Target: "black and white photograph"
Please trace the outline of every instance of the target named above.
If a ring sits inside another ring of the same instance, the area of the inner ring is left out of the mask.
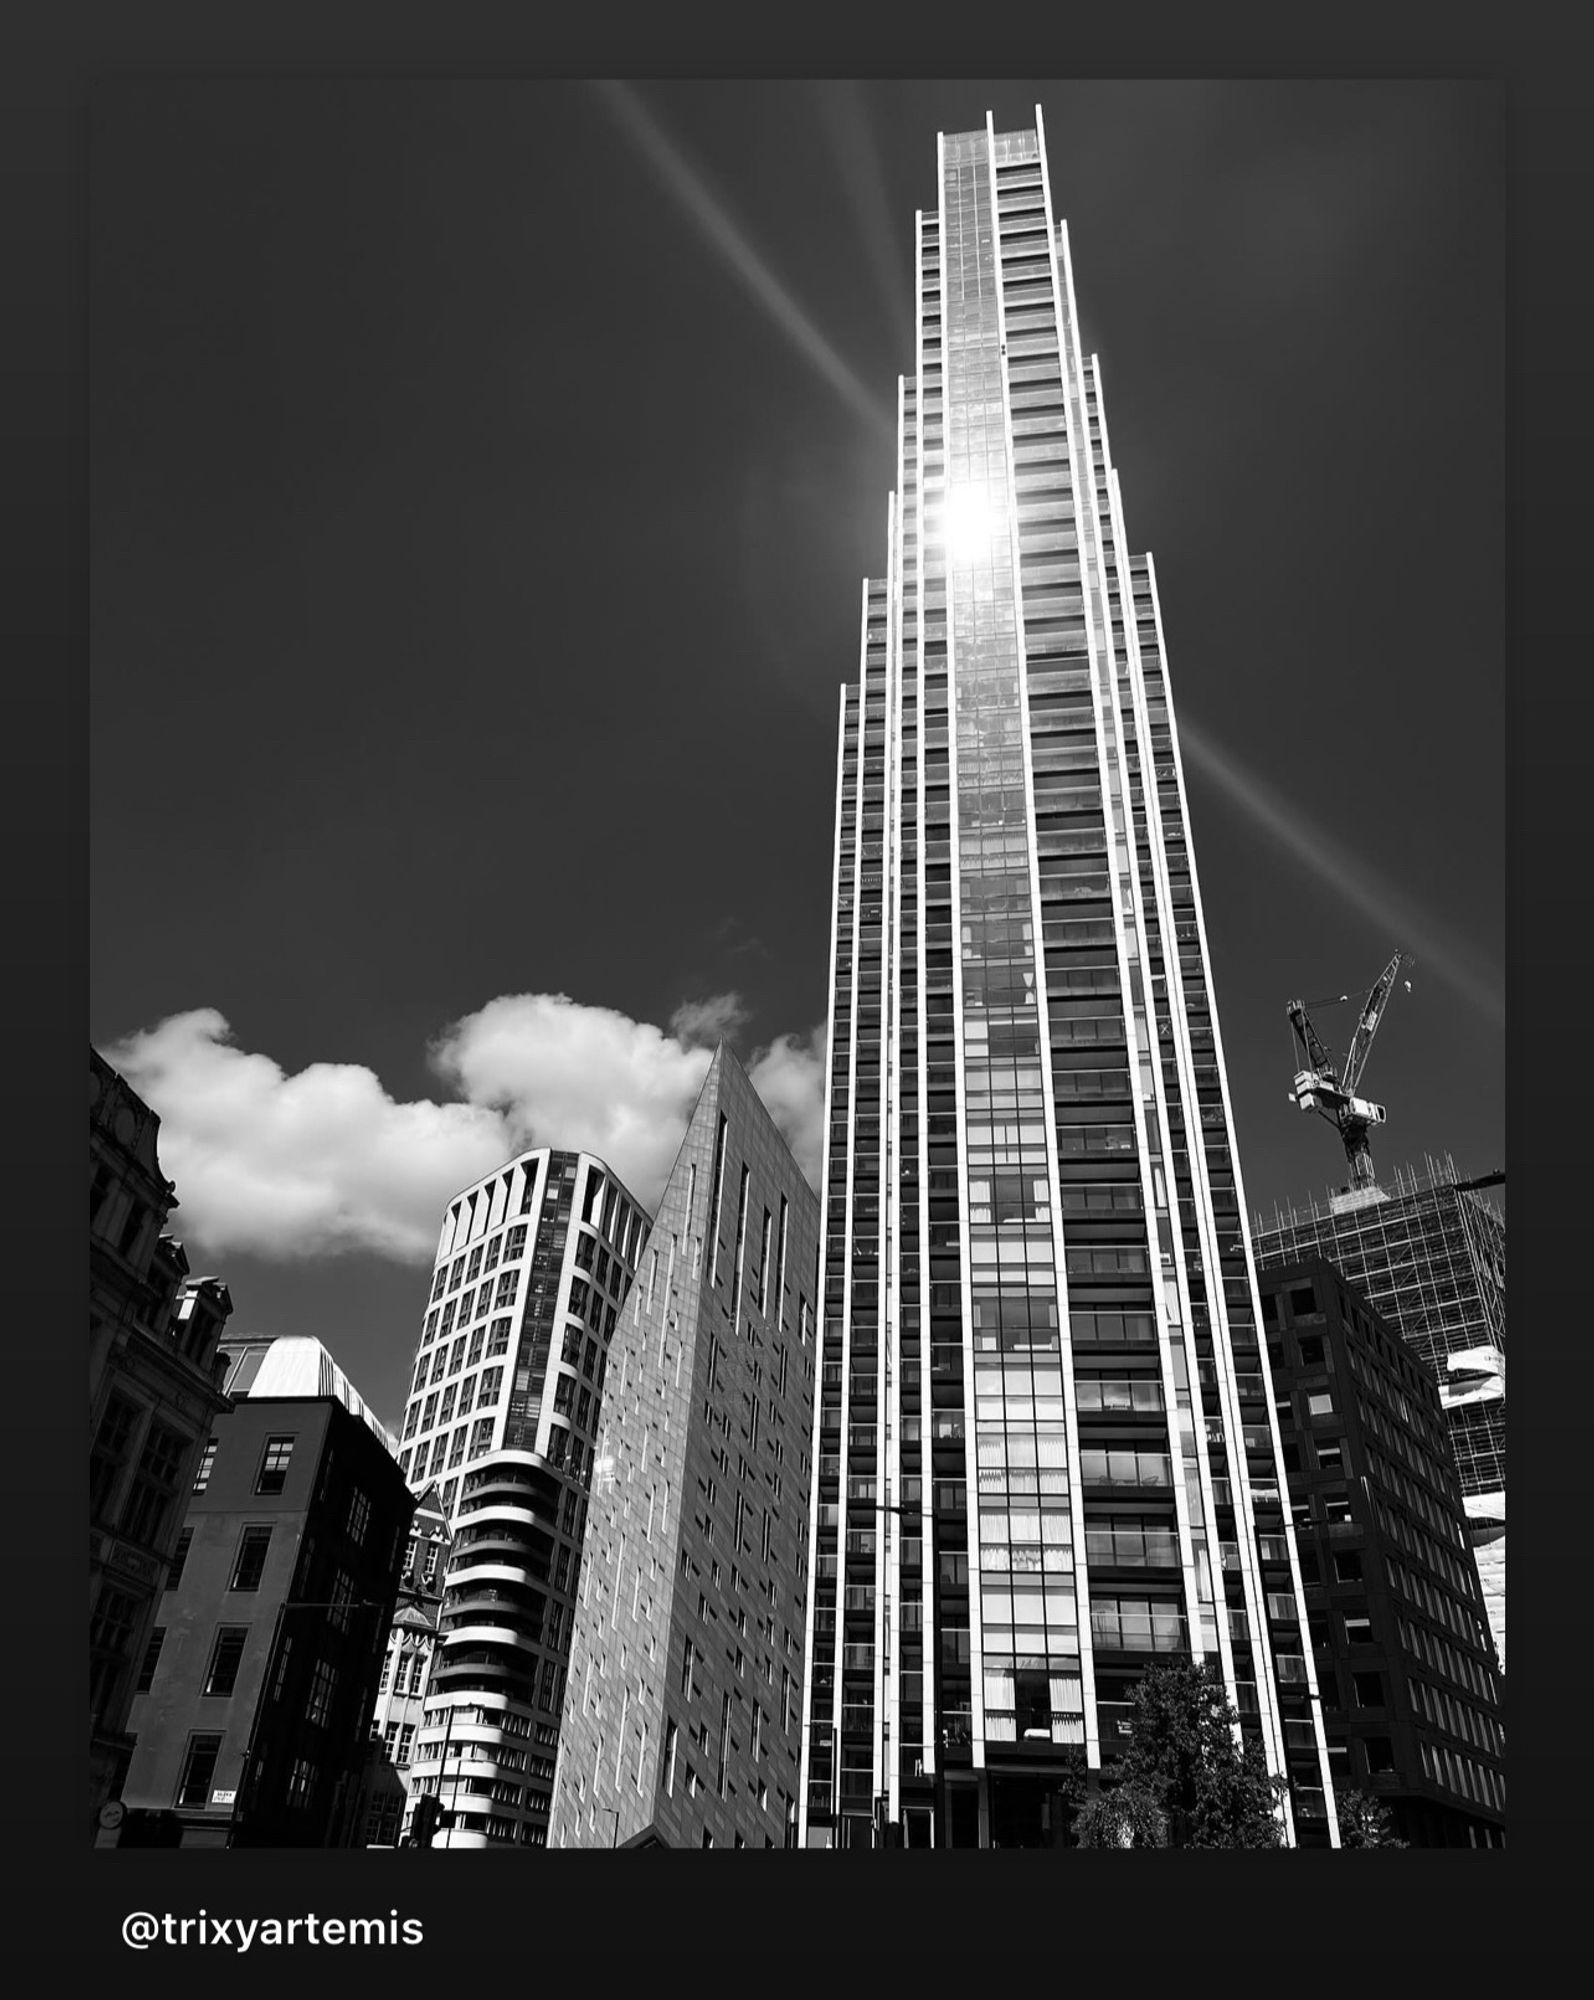
[[[1501,1848],[1505,1843],[1506,117],[1491,81],[592,80],[189,73],[102,78],[87,133],[90,1251],[88,1847],[329,1850],[478,1853],[640,1849]]]

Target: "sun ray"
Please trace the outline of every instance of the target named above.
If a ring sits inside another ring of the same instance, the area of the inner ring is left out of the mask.
[[[791,344],[853,409],[883,435],[894,436],[895,414],[873,396],[770,268],[628,83],[610,78],[592,86],[630,140],[660,177],[711,247],[786,336]]]
[[[1238,811],[1273,838],[1345,904],[1377,925],[1383,938],[1411,947],[1424,970],[1438,977],[1495,1026],[1504,1025],[1504,1001],[1497,974],[1479,963],[1469,948],[1424,917],[1366,862],[1297,806],[1289,802],[1184,714],[1179,718],[1178,735],[1182,752]]]

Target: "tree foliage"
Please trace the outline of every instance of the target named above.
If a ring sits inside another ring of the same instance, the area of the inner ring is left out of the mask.
[[[1175,1662],[1151,1668],[1140,1682],[1133,1702],[1130,1743],[1118,1767],[1121,1788],[1148,1800],[1166,1816],[1167,1846],[1206,1848],[1272,1848],[1283,1844],[1278,1807],[1287,1785],[1268,1771],[1259,1741],[1236,1738],[1239,1719],[1214,1668],[1209,1663]]]
[[[1079,1846],[1089,1848],[1159,1848],[1169,1846],[1168,1818],[1156,1799],[1140,1785],[1128,1784],[1095,1794],[1085,1801],[1074,1818],[1074,1834]]]
[[[1397,1837],[1389,1808],[1380,1800],[1357,1789],[1336,1790],[1336,1802],[1340,1840],[1342,1848],[1405,1848],[1410,1844]]]

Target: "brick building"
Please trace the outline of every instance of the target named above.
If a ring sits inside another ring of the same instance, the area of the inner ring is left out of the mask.
[[[413,1504],[383,1430],[320,1343],[312,1338],[223,1342],[233,1407],[217,1418],[201,1459],[181,1537],[142,1667],[129,1724],[137,1738],[122,1794],[129,1813],[118,1844],[309,1847],[353,1844],[376,1691]]]
[[[735,1056],[718,1050],[664,1191],[644,1259],[612,1340],[560,1741],[550,1846],[784,1847],[796,1835],[819,1205]]]

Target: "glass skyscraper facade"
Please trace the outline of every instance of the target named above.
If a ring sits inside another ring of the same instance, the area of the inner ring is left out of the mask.
[[[867,1845],[899,1827],[908,1845],[1035,1845],[1060,1837],[1060,1772],[1076,1758],[1098,1771],[1122,1742],[1134,1682],[1157,1659],[1207,1657],[1288,1790],[1285,1837],[1324,1845],[1338,1838],[1265,1355],[1151,562],[1128,546],[1095,360],[1080,351],[1066,231],[1053,217],[1040,115],[1033,131],[942,135],[938,206],[917,217],[917,368],[899,387],[898,463],[885,576],[863,586],[861,676],[841,694],[828,1097],[800,1838],[810,1845]]]

